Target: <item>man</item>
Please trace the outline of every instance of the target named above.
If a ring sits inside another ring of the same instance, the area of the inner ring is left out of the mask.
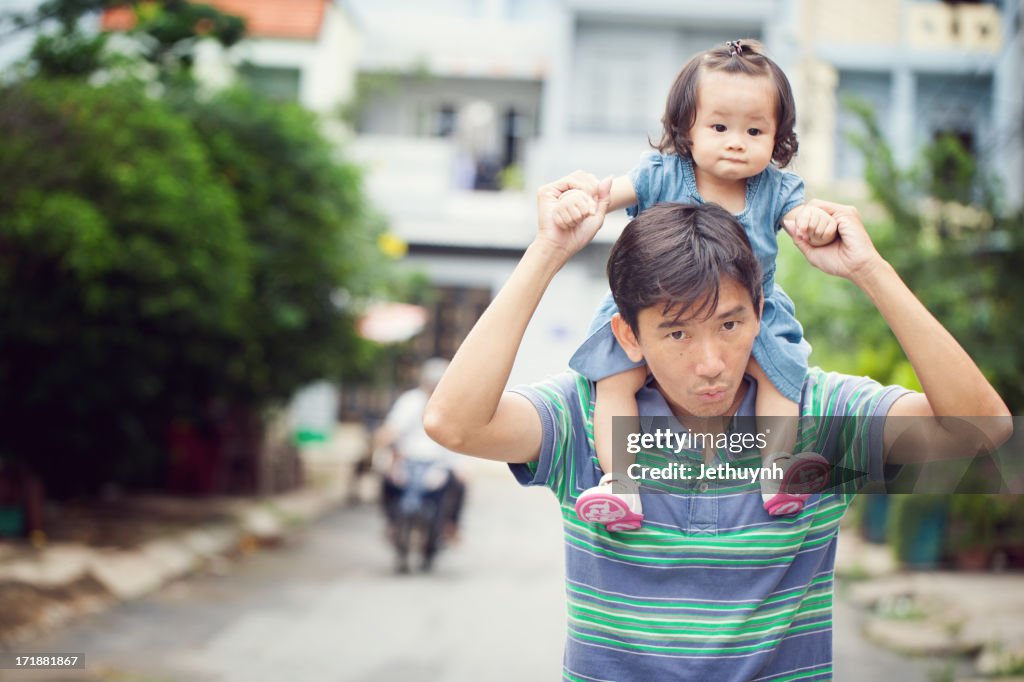
[[[442,493],[443,530],[446,540],[458,541],[461,511],[465,495],[465,485],[458,473],[454,460],[456,456],[433,440],[424,432],[423,421],[424,410],[428,400],[448,366],[448,361],[441,358],[432,358],[425,361],[420,368],[417,387],[404,392],[395,402],[381,427],[374,433],[373,448],[375,452],[384,449],[390,450],[393,456],[382,484],[382,503],[388,523],[388,534],[392,537],[403,488],[394,479],[399,473],[402,459],[436,463],[447,473]]]
[[[707,494],[707,481],[695,482],[686,494],[644,494],[645,525],[639,532],[619,534],[580,522],[573,509],[576,496],[600,478],[590,437],[594,387],[577,375],[565,374],[533,386],[504,391],[525,328],[552,277],[600,229],[608,203],[609,183],[578,173],[538,190],[539,230],[515,271],[464,342],[428,404],[425,415],[426,432],[452,450],[509,463],[520,483],[546,485],[557,494],[563,514],[569,623],[563,674],[567,680],[650,680],[831,679],[831,595],[838,522],[852,497],[829,490],[813,497],[797,517],[769,517],[754,494]],[[608,267],[609,281],[621,315],[613,319],[614,334],[631,359],[645,359],[652,377],[637,395],[641,417],[673,417],[692,427],[709,418],[724,432],[731,415],[752,415],[756,386],[744,373],[759,326],[760,275],[741,226],[718,206],[663,205],[648,210],[629,224],[613,248]],[[882,467],[1002,443],[1011,430],[1007,407],[961,347],[924,308],[874,248],[854,208],[816,202],[838,222],[839,238],[827,246],[811,247],[798,231],[795,242],[810,263],[824,272],[849,279],[870,297],[895,333],[924,388],[923,394],[812,368],[803,385],[802,415],[839,419],[837,427],[799,435],[832,461],[850,462],[874,478],[883,478]],[[575,187],[599,198],[590,216],[575,215],[572,229],[558,229],[554,216],[559,195]],[[971,441],[938,418],[973,415],[1000,418],[977,420]],[[899,416],[927,420],[929,428],[910,429]],[[707,450],[703,462],[720,465],[722,452]]]

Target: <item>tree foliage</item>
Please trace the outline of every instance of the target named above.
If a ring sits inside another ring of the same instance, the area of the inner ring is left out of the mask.
[[[169,415],[187,414],[223,388],[222,368],[245,328],[241,309],[251,290],[251,250],[232,189],[212,172],[204,146],[186,121],[128,85],[97,88],[73,80],[35,80],[5,88],[0,98],[0,244],[0,317],[5,320],[0,340],[0,408],[9,426],[0,432],[0,455],[31,454],[36,464],[55,475],[55,484],[105,480],[148,448],[156,447],[151,437]]]
[[[354,165],[334,160],[334,149],[318,131],[316,117],[295,105],[272,102],[243,89],[234,89],[202,101],[189,97],[178,97],[175,106],[190,121],[205,146],[216,172],[234,190],[253,251],[252,295],[245,305],[246,339],[233,392],[241,399],[285,399],[301,384],[325,376],[353,375],[368,358],[368,348],[356,339],[351,315],[344,315],[338,307],[343,299],[368,293],[383,274],[384,263],[376,244],[379,225],[363,199],[360,171]]]
[[[214,411],[256,414],[311,380],[355,375],[372,360],[372,349],[355,336],[352,310],[344,304],[381,287],[389,268],[376,244],[382,222],[364,204],[359,170],[339,159],[337,148],[322,135],[317,119],[294,104],[270,102],[240,88],[199,100],[188,74],[195,42],[211,35],[226,46],[241,36],[242,22],[203,5],[180,1],[123,3],[100,0],[51,0],[22,25],[58,25],[40,35],[23,78],[0,91],[0,291],[0,407],[10,427],[0,431],[0,461],[19,457],[43,477],[50,491],[63,494],[89,490],[106,481],[159,486],[167,468],[166,438],[171,424],[200,423]],[[124,3],[136,6],[137,61],[152,63],[162,87],[112,71],[103,39],[79,32],[78,20],[90,11]]]
[[[866,159],[865,179],[877,208],[862,207],[873,241],[920,299],[972,355],[1014,412],[1024,408],[1024,339],[1024,303],[1018,294],[1024,281],[1024,215],[1020,210],[1008,211],[1000,206],[998,185],[954,136],[941,136],[925,147],[913,167],[900,169],[869,107],[853,101],[846,103],[862,122],[862,132],[850,138]],[[916,388],[917,380],[891,332],[867,300],[848,283],[810,273],[795,250],[789,250],[780,280],[790,289],[820,364]]]
[[[85,77],[121,62],[120,56],[108,50],[108,34],[82,30],[81,23],[83,17],[114,9],[131,9],[134,15],[135,25],[130,34],[135,38],[138,55],[157,67],[160,78],[175,79],[187,75],[194,62],[196,45],[201,41],[211,39],[228,48],[244,38],[246,27],[244,19],[221,11],[210,5],[180,0],[46,0],[31,12],[8,13],[0,16],[16,30],[33,29],[39,33],[30,55],[30,62],[38,75],[49,77]]]

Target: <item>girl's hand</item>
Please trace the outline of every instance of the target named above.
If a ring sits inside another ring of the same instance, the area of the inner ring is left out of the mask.
[[[564,230],[571,230],[588,217],[596,213],[597,209],[596,201],[589,195],[581,189],[570,189],[560,195],[553,211],[553,218],[555,226]]]
[[[810,264],[828,274],[845,278],[857,283],[859,279],[866,277],[880,265],[885,262],[877,252],[867,232],[855,207],[817,200],[812,200],[813,206],[826,212],[837,223],[837,238],[824,245],[814,246],[795,229],[791,231],[796,245]]]
[[[838,232],[838,223],[828,212],[813,204],[808,204],[792,210],[784,220],[783,224],[794,239],[798,236],[804,241],[815,247],[827,245],[835,240]]]
[[[611,177],[601,181],[589,174],[578,171],[559,180],[540,187],[537,194],[538,206],[538,231],[535,243],[564,261],[588,244],[602,225],[609,205],[610,197]]]

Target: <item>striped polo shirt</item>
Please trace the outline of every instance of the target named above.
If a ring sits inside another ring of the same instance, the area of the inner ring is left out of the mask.
[[[573,509],[579,493],[597,484],[601,474],[593,443],[594,384],[571,371],[538,384],[514,389],[532,401],[542,420],[543,436],[539,460],[523,465],[509,465],[521,485],[545,485],[557,495],[563,519],[568,623],[563,669],[564,680],[636,681],[641,680],[826,680],[832,677],[831,623],[834,562],[839,521],[852,499],[855,484],[813,495],[799,515],[774,517],[766,513],[757,483],[732,483],[710,492],[705,484],[679,484],[661,491],[645,488],[642,496],[645,519],[640,531],[609,534],[602,525],[581,522]],[[801,418],[797,449],[820,452],[831,462],[868,473],[869,480],[883,479],[883,419],[894,401],[908,391],[899,387],[885,387],[869,379],[830,373],[811,367],[802,391]],[[641,418],[671,417],[671,411],[659,392],[649,384],[638,395]],[[749,388],[736,416],[753,416],[756,383],[748,377]],[[636,461],[649,463],[658,453],[643,451]],[[741,456],[758,467],[756,451]],[[718,458],[737,459],[720,451]]]

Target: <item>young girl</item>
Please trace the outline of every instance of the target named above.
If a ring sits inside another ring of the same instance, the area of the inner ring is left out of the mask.
[[[762,449],[762,466],[780,465],[786,472],[782,482],[761,479],[765,509],[772,515],[798,513],[809,495],[799,487],[827,474],[827,461],[812,452],[794,456],[799,396],[810,350],[796,319],[792,302],[774,282],[777,231],[784,226],[803,235],[814,245],[828,244],[836,237],[836,223],[823,210],[804,205],[803,182],[797,175],[781,171],[797,152],[794,101],[790,85],[782,70],[764,54],[758,41],[733,41],[695,56],[682,69],[669,92],[660,142],[629,175],[613,180],[610,210],[626,207],[632,216],[661,201],[689,203],[715,202],[735,214],[745,229],[763,270],[764,303],[760,330],[747,371],[757,380],[756,409],[759,433],[766,433],[767,447]],[[630,361],[611,334],[610,319],[617,310],[609,295],[599,310],[588,337],[570,361],[570,367],[597,383],[594,423],[595,446],[604,475],[599,486],[582,492],[575,507],[581,519],[605,524],[612,531],[639,529],[643,511],[635,485],[623,474],[633,458],[620,449],[612,468],[612,417],[638,417],[635,394],[648,379],[645,366]],[[555,221],[567,227],[591,212],[593,197],[573,189],[561,195]]]

